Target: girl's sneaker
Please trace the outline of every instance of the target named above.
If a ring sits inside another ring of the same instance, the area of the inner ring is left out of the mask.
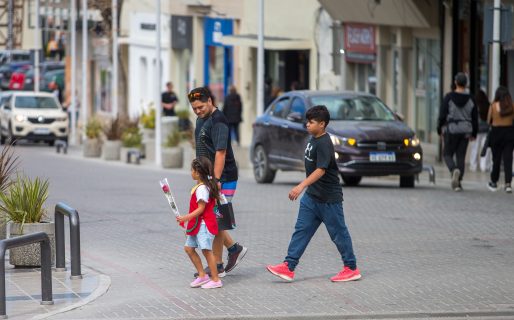
[[[223,285],[221,280],[217,281],[215,281],[209,280],[209,281],[201,286],[202,289],[208,289],[221,288]]]
[[[194,281],[190,283],[190,285],[192,288],[196,288],[201,286],[209,282],[210,280],[209,276],[207,275],[203,276],[205,277],[197,277]]]

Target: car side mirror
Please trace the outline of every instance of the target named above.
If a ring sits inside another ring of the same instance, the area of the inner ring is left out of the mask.
[[[301,113],[297,112],[293,112],[289,114],[286,119],[289,121],[296,122],[302,122],[303,118]]]

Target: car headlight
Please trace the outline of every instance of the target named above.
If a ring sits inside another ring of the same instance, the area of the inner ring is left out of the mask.
[[[413,138],[405,138],[404,141],[403,140],[405,146],[408,147],[410,146],[415,147],[419,145],[420,144],[420,140],[415,136],[411,137]]]
[[[342,139],[334,135],[330,134],[329,133],[332,142],[334,146],[339,145],[343,144],[342,143]]]
[[[27,120],[27,116],[21,115],[17,114],[19,115],[15,115],[15,120],[19,122],[23,122]]]
[[[350,138],[340,137],[330,134],[330,137],[332,142],[334,146],[343,145],[352,146],[352,147],[356,145],[356,139],[354,138]]]

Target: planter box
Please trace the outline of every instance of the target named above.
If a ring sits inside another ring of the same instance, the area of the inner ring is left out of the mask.
[[[109,161],[116,160],[120,160],[121,140],[109,140],[105,141],[102,147],[102,158]]]
[[[145,160],[149,162],[154,162],[155,160],[155,140],[153,139],[146,139],[148,140],[143,140],[143,152],[145,156]]]
[[[151,140],[155,139],[155,129],[151,129],[143,128],[142,131],[143,136],[143,140]]]
[[[180,147],[175,147],[173,148],[163,148],[162,151],[162,167],[165,168],[182,168],[183,164],[183,149]]]
[[[127,163],[128,158],[127,157],[129,151],[136,151],[140,152],[141,150],[141,148],[135,147],[121,147],[120,152],[120,161],[124,162],[122,163]],[[134,161],[135,163],[135,159],[131,159],[133,163]]]
[[[31,223],[27,223],[23,225],[23,230],[20,223],[11,223],[7,224],[10,231],[10,238],[12,238],[23,235],[39,232],[46,232],[50,238],[51,250],[51,256],[52,266],[55,266],[55,226],[53,222]],[[10,264],[15,266],[30,267],[37,267],[41,266],[40,255],[40,243],[32,244],[10,249],[9,260]]]
[[[84,144],[83,149],[83,153],[84,157],[100,157],[102,150],[102,144],[100,140],[98,139],[87,139]]]

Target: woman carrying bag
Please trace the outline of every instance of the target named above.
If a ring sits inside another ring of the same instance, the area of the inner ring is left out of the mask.
[[[487,186],[491,191],[495,191],[499,188],[497,184],[500,174],[500,166],[503,158],[505,177],[504,191],[508,193],[512,193],[511,180],[512,182],[512,167],[514,144],[514,107],[512,98],[507,88],[500,86],[496,91],[494,100],[488,112],[487,122],[491,123],[490,144],[493,156],[493,166],[491,174],[491,179]]]

